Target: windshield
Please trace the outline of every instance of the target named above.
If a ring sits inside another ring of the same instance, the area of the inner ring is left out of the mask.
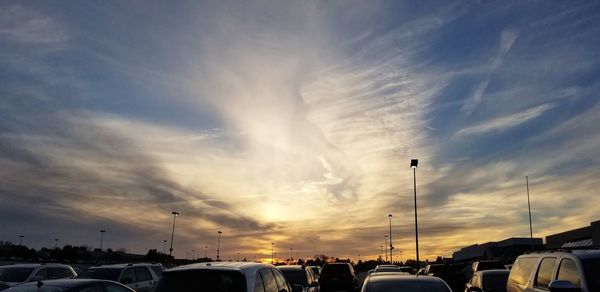
[[[504,273],[502,274],[495,274],[485,275],[483,278],[483,287],[485,291],[503,291],[506,289],[509,273]]]
[[[349,274],[351,273],[348,267],[348,265],[344,264],[331,264],[329,265],[325,265],[321,273],[322,276],[327,276],[337,274],[337,275],[344,274]]]
[[[234,271],[199,270],[191,270],[187,271],[165,272],[160,279],[154,291],[155,292],[211,292],[215,291],[224,292],[241,292],[246,290],[245,278],[240,272]]]
[[[24,282],[34,269],[35,268],[30,268],[8,267],[3,267],[1,268],[0,269],[0,281],[5,282]]]
[[[582,265],[583,265],[586,282],[589,291],[600,291],[600,258],[590,259],[582,260]]]
[[[84,271],[75,278],[86,279],[101,279],[105,280],[118,281],[119,276],[121,272],[121,269],[98,268],[92,268]]]
[[[441,283],[429,282],[400,281],[375,281],[368,284],[366,291],[369,292],[429,292],[450,292],[446,286]]]
[[[298,284],[303,286],[307,286],[307,276],[305,271],[301,270],[297,270],[281,269],[281,271],[290,284]]]
[[[505,269],[504,265],[499,262],[479,262],[477,266],[477,271],[489,270],[494,269]]]

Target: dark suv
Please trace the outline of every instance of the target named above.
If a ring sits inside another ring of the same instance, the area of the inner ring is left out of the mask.
[[[330,263],[324,265],[319,279],[320,291],[324,292],[342,290],[350,292],[355,290],[356,285],[355,280],[355,276],[354,271],[352,267],[349,263]]]

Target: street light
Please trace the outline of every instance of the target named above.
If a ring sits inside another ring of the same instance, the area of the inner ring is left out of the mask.
[[[388,260],[388,256],[387,249],[388,245],[387,241],[388,237],[387,235],[384,236],[385,240],[385,245],[384,243],[385,251],[385,262],[389,261]]]
[[[290,248],[290,260],[293,261],[293,248]]]
[[[412,159],[410,165],[413,170],[414,186],[414,201],[415,229],[416,251],[416,257],[417,267],[420,267],[419,256],[419,250],[418,229],[417,209],[416,188],[416,170],[418,163],[418,159]]]
[[[195,260],[195,251],[196,250],[192,249],[192,260]]]
[[[102,251],[103,245],[103,234],[107,231],[105,230],[100,230],[101,235],[100,240],[100,251]]]
[[[176,217],[180,215],[181,214],[173,210],[172,215],[174,216],[173,219],[172,234],[170,244],[169,254],[170,256],[172,255],[173,247],[174,231],[175,227],[175,223]]]
[[[59,239],[57,238],[54,239],[55,243],[55,249],[57,249],[57,247]]]
[[[217,259],[215,260],[219,261],[220,257],[220,240],[222,232],[223,231],[218,231],[218,240],[217,255]]]
[[[380,246],[379,261],[383,260],[382,259],[383,247],[383,245]]]
[[[392,230],[391,228],[392,224],[391,222],[392,218],[392,214],[390,214],[388,215],[389,219],[389,237],[390,255],[391,262],[393,265],[393,249],[394,249],[392,241]]]
[[[272,251],[272,259],[271,264],[275,263],[274,262],[274,244],[272,241],[271,245],[272,249],[271,247]]]
[[[163,254],[166,254],[166,246],[167,240],[163,240]]]
[[[207,255],[207,251],[208,245],[205,245],[205,259],[208,259]]]

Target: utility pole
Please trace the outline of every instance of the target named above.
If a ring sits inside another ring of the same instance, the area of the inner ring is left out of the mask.
[[[531,250],[533,250],[533,239],[532,224],[532,220],[530,202],[530,198],[528,180],[528,176],[526,176],[527,195],[528,203],[529,221],[530,232],[531,246]]]

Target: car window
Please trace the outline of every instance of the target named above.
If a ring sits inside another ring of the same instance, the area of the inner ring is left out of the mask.
[[[135,273],[134,268],[128,268],[124,270],[120,278],[120,282],[124,282],[124,280],[128,278],[131,279],[131,283],[137,282]]]
[[[581,287],[580,281],[580,277],[575,262],[569,259],[563,259],[560,264],[557,277],[557,280],[565,280],[570,282],[577,287]]]
[[[100,284],[93,284],[76,290],[73,292],[104,292],[104,289],[102,285]]]
[[[46,268],[40,268],[42,269],[38,270],[32,279],[32,281],[44,280],[48,279],[48,275],[47,270]]]
[[[130,290],[116,284],[111,283],[107,283],[106,282],[105,287],[106,292],[129,292]]]
[[[262,277],[261,277],[260,273],[256,273],[255,280],[255,285],[254,292],[264,292],[265,290],[263,283]]]
[[[281,271],[289,283],[293,285],[296,284],[301,285],[304,287],[308,285],[307,273],[303,270],[282,269]]]
[[[57,279],[68,278],[73,277],[73,275],[69,269],[65,268],[47,268],[47,271],[48,279]]]
[[[552,278],[554,267],[556,263],[556,258],[544,258],[541,262],[538,269],[534,283],[535,286],[544,289],[548,289],[548,285],[550,284]]]
[[[146,267],[136,267],[135,269],[134,267],[136,277],[136,281],[134,282],[139,282],[152,280],[152,277],[149,271]]]
[[[283,290],[287,291],[291,291],[290,287],[288,286],[288,282],[280,271],[276,269],[272,269],[273,273],[275,276],[276,282],[279,288],[279,291]]]
[[[482,276],[482,281],[481,286],[478,286],[481,288],[485,291],[505,291],[506,289],[507,282],[509,273],[503,273],[501,274],[488,274],[483,277]]]
[[[260,271],[264,285],[265,291],[268,292],[275,292],[279,291],[275,278],[271,270],[272,269],[264,269]]]
[[[525,257],[523,258],[517,258],[511,270],[508,282],[521,285],[525,285],[527,282],[531,273],[534,268],[537,258],[531,257]]]
[[[159,277],[162,275],[163,271],[163,269],[159,266],[151,266],[152,271]]]
[[[4,267],[0,267],[0,282],[24,282],[31,273],[33,272],[34,268],[26,268]]]
[[[101,279],[105,280],[118,281],[121,271],[120,269],[112,268],[90,268],[80,273],[76,278],[85,279]]]
[[[164,272],[153,292],[212,292],[216,291],[221,292],[242,292],[246,291],[246,282],[245,277],[241,272],[237,271],[207,270],[183,270],[185,271],[168,272]]]

